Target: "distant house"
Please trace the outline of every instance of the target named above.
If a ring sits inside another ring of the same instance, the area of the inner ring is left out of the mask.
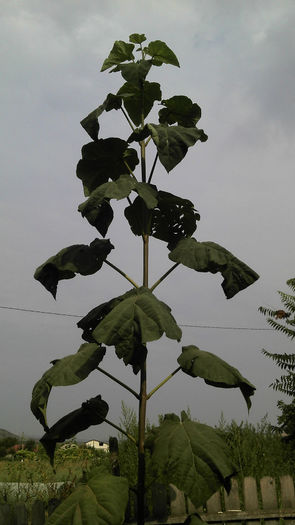
[[[102,450],[106,452],[110,451],[109,450],[109,446],[108,444],[101,441],[93,440],[91,440],[85,443],[86,447],[94,448],[97,450]]]

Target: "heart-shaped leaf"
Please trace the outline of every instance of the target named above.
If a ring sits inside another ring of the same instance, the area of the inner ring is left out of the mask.
[[[114,215],[112,207],[109,203],[108,199],[104,199],[103,201],[92,207],[85,212],[84,215],[89,223],[96,228],[99,233],[104,237],[107,233],[109,227],[112,222]]]
[[[203,378],[208,385],[224,388],[240,388],[242,394],[249,410],[251,406],[250,396],[254,394],[255,388],[250,382],[241,375],[239,371],[214,354],[204,351],[193,345],[182,347],[182,353],[177,360],[182,370],[190,376]]]
[[[197,104],[192,102],[191,99],[185,96],[175,96],[167,100],[162,100],[161,104],[166,107],[159,111],[159,120],[160,124],[168,124],[170,125],[176,123],[181,126],[187,127],[191,127],[195,126],[201,117],[201,109]]]
[[[81,408],[73,411],[56,422],[44,435],[40,440],[46,451],[50,459],[51,464],[53,464],[56,445],[58,442],[62,442],[73,437],[78,433],[88,428],[89,426],[96,425],[103,423],[108,412],[109,408],[108,404],[99,395],[94,398],[82,403]]]
[[[70,495],[60,503],[60,504],[48,518],[46,524],[52,525],[121,525],[124,521],[126,505],[127,507],[129,493],[128,488],[128,481],[124,478],[111,475],[101,467],[97,467],[88,474],[88,480],[78,485]]]
[[[114,247],[109,240],[96,239],[89,245],[75,245],[65,248],[49,259],[35,270],[34,278],[37,280],[56,298],[57,285],[60,280],[74,278],[77,273],[83,275],[91,275],[99,270],[110,252]]]
[[[172,50],[165,44],[167,43],[157,40],[149,43],[148,47],[144,48],[145,53],[152,57],[153,64],[157,65],[161,65],[163,63],[170,64],[175,66],[180,67],[179,62],[176,56]]]
[[[111,67],[126,61],[134,60],[133,50],[135,45],[131,43],[130,44],[123,41],[115,41],[113,47],[108,56],[104,61],[102,66],[101,71],[105,71]]]
[[[107,139],[101,139],[96,142],[89,143],[83,146],[82,151],[82,158],[77,165],[77,177],[82,180],[84,192],[85,196],[89,196],[96,188],[105,183],[110,179],[115,180],[124,174],[129,174],[129,168],[132,172],[139,162],[137,152],[132,148],[128,148],[128,143],[118,138],[111,137]]]
[[[80,123],[85,130],[94,141],[96,141],[98,137],[99,130],[99,126],[98,117],[105,111],[109,111],[113,109],[119,109],[121,106],[121,98],[109,93],[104,103],[94,110],[83,119]]]
[[[105,354],[105,348],[99,346],[94,342],[89,344],[82,344],[76,354],[69,355],[63,358],[54,361],[53,366],[45,372],[40,380],[34,386],[32,394],[31,409],[36,418],[40,421],[45,430],[48,430],[46,413],[48,400],[51,390],[53,386],[63,386],[72,385],[80,382],[86,378],[92,371],[96,369],[98,365],[102,360]]]
[[[182,421],[174,414],[166,415],[162,424],[154,430],[152,434],[147,440],[147,446],[152,448],[152,462],[160,471],[165,472],[166,478],[180,490],[184,491],[197,508],[206,502],[213,493],[223,484],[228,491],[230,487],[230,477],[234,475],[236,471],[231,459],[230,451],[225,443],[216,430],[206,425],[197,422],[191,421],[182,412]]]
[[[153,82],[143,81],[140,86],[127,81],[120,89],[117,94],[119,96],[123,99],[124,106],[129,116],[136,126],[142,125],[142,117],[145,118],[151,110],[155,101],[157,100],[161,100],[161,93],[160,84]]]
[[[153,63],[149,60],[141,60],[135,63],[121,64],[111,71],[114,72],[120,71],[123,77],[126,81],[139,86],[142,81],[144,81]]]
[[[246,288],[252,284],[259,278],[258,274],[223,247],[213,242],[199,242],[192,238],[180,240],[175,248],[169,255],[169,259],[182,264],[199,272],[210,272],[214,274],[220,272],[225,280],[222,283],[222,287],[227,298],[230,299],[240,291]]]
[[[116,346],[124,344],[126,347],[134,341],[134,336],[137,336],[137,341],[143,344],[149,341],[153,341],[158,339],[165,333],[168,338],[179,340],[181,339],[181,331],[170,312],[172,311],[166,304],[156,298],[149,289],[142,287],[141,288],[133,289],[120,297],[107,315],[103,318],[92,332],[93,338],[98,342]]]
[[[204,131],[194,127],[172,126],[149,124],[148,125],[154,144],[156,145],[160,161],[168,173],[185,157],[189,147],[193,146],[198,140],[205,142],[208,138]]]
[[[129,41],[136,44],[140,44],[146,40],[146,36],[144,34],[140,34],[134,33],[129,36]]]

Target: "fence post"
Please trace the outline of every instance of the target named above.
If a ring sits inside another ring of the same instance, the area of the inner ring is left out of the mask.
[[[18,503],[15,507],[15,524],[18,525],[28,525],[28,512],[25,504],[23,503]]]
[[[175,516],[184,515],[186,514],[186,509],[185,498],[184,493],[180,491],[177,487],[172,484],[169,485],[169,490],[171,515]]]
[[[282,510],[289,509],[294,509],[295,507],[295,501],[294,486],[292,477],[289,475],[285,475],[287,476],[280,476],[281,496]]]
[[[30,525],[44,525],[45,521],[45,506],[44,502],[40,500],[37,500],[33,503],[32,508],[32,524]]]
[[[13,525],[12,522],[12,516],[11,509],[9,504],[1,504],[0,507],[0,525]]]

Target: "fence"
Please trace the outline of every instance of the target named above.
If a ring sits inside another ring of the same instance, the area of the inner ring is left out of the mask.
[[[294,484],[291,476],[283,476],[278,480],[268,477],[262,478],[257,486],[255,478],[249,477],[245,478],[240,484],[236,479],[232,479],[232,488],[228,496],[223,490],[215,493],[206,503],[203,509],[197,509],[206,523],[219,525],[225,523],[234,525],[243,523],[247,525],[256,525],[267,522],[266,525],[295,525],[295,503]],[[152,488],[150,506],[153,510],[147,512],[146,522],[150,524],[162,523],[175,524],[184,522],[188,515],[196,511],[190,500],[186,498],[184,494],[171,484],[168,493],[163,485],[157,484]],[[0,525],[44,525],[46,517],[55,509],[59,502],[55,499],[50,501],[46,509],[43,501],[36,500],[29,512],[25,504],[19,503],[13,506],[6,504],[0,506]],[[126,516],[126,522],[134,522],[136,511],[136,501],[130,501]]]

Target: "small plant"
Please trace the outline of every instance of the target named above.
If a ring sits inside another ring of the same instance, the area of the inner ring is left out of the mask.
[[[31,409],[46,431],[41,440],[53,464],[56,445],[90,426],[106,422],[126,435],[137,447],[137,479],[136,488],[139,525],[144,524],[144,501],[146,486],[146,450],[150,449],[150,459],[155,469],[165,473],[166,479],[185,492],[197,507],[209,498],[221,484],[228,488],[235,469],[225,444],[214,429],[190,420],[184,411],[181,416],[167,414],[161,423],[146,436],[146,413],[148,400],[178,372],[204,379],[207,384],[223,388],[240,388],[249,410],[255,387],[236,370],[214,354],[201,350],[194,344],[183,347],[178,359],[178,366],[152,390],[147,390],[148,364],[148,343],[164,336],[180,342],[182,333],[168,305],[158,299],[154,293],[157,287],[182,264],[198,272],[222,273],[222,288],[228,299],[256,281],[258,274],[216,242],[203,242],[193,238],[200,216],[192,201],[159,189],[155,184],[156,166],[159,161],[169,174],[184,158],[190,147],[208,140],[205,132],[197,127],[201,114],[200,106],[185,95],[177,95],[167,99],[163,98],[160,84],[146,80],[150,70],[166,64],[179,67],[179,62],[173,51],[160,39],[147,44],[144,34],[131,34],[128,42],[116,41],[100,70],[120,73],[125,81],[116,94],[109,93],[103,103],[82,120],[81,124],[92,140],[82,147],[82,157],[77,166],[77,176],[82,182],[86,199],[77,209],[103,238],[96,238],[88,245],[78,244],[64,248],[36,269],[35,276],[55,298],[59,280],[74,278],[76,274],[89,275],[98,271],[105,263],[125,278],[131,288],[122,295],[107,300],[90,311],[79,323],[84,341],[77,353],[55,360],[34,387]],[[49,518],[48,525],[68,523],[91,525],[103,523],[122,524],[128,499],[128,484],[126,479],[110,475],[101,467],[91,472],[76,489]],[[93,371],[104,374],[127,390],[138,402],[138,427],[134,435],[107,419],[109,407],[99,393],[49,428],[46,415],[47,403],[52,387],[72,385],[83,380]],[[105,238],[114,216],[113,201],[128,199],[124,214],[132,232],[142,244],[142,283],[138,283],[108,258],[115,248],[110,240]],[[107,348],[115,347],[115,355],[139,377],[138,392],[100,367]],[[151,285],[149,281],[150,238],[167,243],[169,260],[174,264]],[[97,118],[112,111],[121,113],[130,130],[124,139],[117,137],[99,138],[100,126]],[[157,123],[145,121],[153,107],[160,105]],[[146,154],[147,148],[153,160],[149,166]]]

